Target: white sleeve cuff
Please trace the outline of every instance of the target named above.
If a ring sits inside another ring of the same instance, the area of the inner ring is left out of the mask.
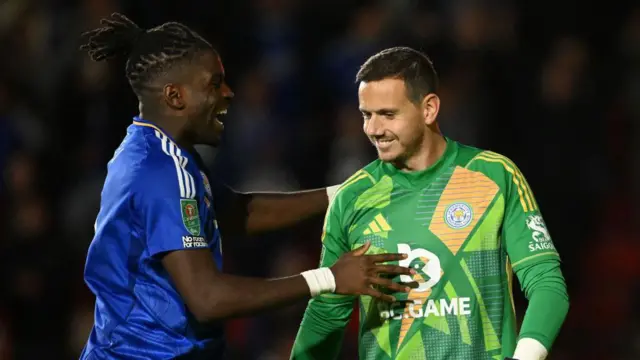
[[[538,341],[534,339],[530,338],[523,338],[518,341],[513,357],[513,358],[517,360],[543,360],[547,357],[548,353],[547,349]]]

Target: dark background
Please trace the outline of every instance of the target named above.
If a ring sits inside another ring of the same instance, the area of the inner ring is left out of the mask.
[[[0,193],[0,359],[77,359],[93,322],[93,299],[82,279],[83,263],[91,237],[106,165],[137,111],[137,103],[125,80],[123,62],[93,63],[77,49],[79,32],[96,27],[100,18],[114,11],[124,12],[143,28],[174,20],[184,22],[206,37],[220,50],[236,98],[226,119],[227,133],[213,173],[243,190],[296,190],[340,183],[376,156],[362,132],[354,77],[359,65],[370,55],[388,46],[409,45],[430,54],[442,79],[440,123],[446,135],[465,143],[497,151],[514,159],[530,182],[563,259],[572,308],[550,359],[640,359],[640,235],[638,230],[640,170],[640,6],[622,2],[471,0],[391,0],[375,2],[336,0],[121,1],[115,0],[3,0],[0,5],[0,168],[4,169]],[[224,240],[226,271],[255,276],[286,276],[318,265],[320,219],[290,230],[257,238]],[[305,303],[267,315],[228,322],[228,339],[235,359],[287,359]],[[355,359],[356,325],[353,321],[345,346],[345,359]],[[203,148],[203,154],[213,166],[215,151]],[[522,316],[526,304],[520,295],[517,305]]]

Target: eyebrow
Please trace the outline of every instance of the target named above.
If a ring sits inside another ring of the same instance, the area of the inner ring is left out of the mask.
[[[362,108],[359,108],[360,112],[373,113],[379,114],[390,113],[396,113],[400,110],[393,108],[383,108],[375,110],[370,110]]]

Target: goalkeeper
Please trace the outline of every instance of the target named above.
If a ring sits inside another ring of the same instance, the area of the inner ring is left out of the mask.
[[[359,103],[364,122],[364,131],[377,150],[379,158],[356,173],[341,186],[326,216],[322,242],[321,266],[330,266],[342,255],[366,242],[372,242],[371,253],[408,253],[408,258],[399,263],[417,271],[416,275],[400,275],[398,280],[415,284],[409,293],[397,294],[395,303],[389,305],[367,296],[323,295],[310,300],[292,351],[291,359],[336,359],[340,351],[344,330],[350,318],[354,300],[358,299],[360,312],[359,359],[446,360],[500,359],[539,360],[546,357],[564,321],[569,305],[565,282],[560,267],[560,260],[529,185],[514,163],[500,154],[463,145],[442,135],[437,122],[440,100],[437,94],[438,79],[431,61],[423,54],[409,48],[393,48],[382,51],[366,61],[357,75]],[[512,275],[514,271],[528,301],[528,308],[518,335],[512,295]]]

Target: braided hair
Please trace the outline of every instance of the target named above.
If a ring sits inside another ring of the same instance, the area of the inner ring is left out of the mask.
[[[168,22],[154,28],[146,30],[142,29],[127,17],[119,13],[114,13],[108,18],[103,18],[100,22],[103,26],[82,34],[82,38],[87,38],[88,42],[82,45],[79,49],[87,51],[92,60],[97,61],[107,60],[116,57],[126,57],[126,75],[132,87],[136,92],[146,88],[149,81],[168,71],[179,62],[191,60],[196,55],[202,51],[213,50],[212,46],[198,34],[185,25],[175,22]]]

